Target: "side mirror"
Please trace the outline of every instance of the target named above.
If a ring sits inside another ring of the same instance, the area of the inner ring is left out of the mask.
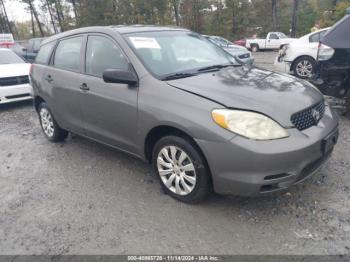
[[[23,52],[27,52],[27,48],[22,48],[22,50]]]
[[[107,83],[116,83],[132,85],[136,85],[138,82],[138,80],[134,73],[129,71],[116,69],[108,69],[103,72],[103,80]]]

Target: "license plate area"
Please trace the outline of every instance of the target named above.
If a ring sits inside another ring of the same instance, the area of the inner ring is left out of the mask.
[[[337,130],[333,132],[325,138],[323,139],[322,144],[322,152],[324,155],[328,153],[333,149],[337,142],[338,141],[339,133],[338,128]]]

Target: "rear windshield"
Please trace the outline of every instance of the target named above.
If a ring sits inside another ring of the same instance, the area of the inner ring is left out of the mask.
[[[9,50],[0,50],[0,64],[10,64],[25,63],[25,61],[13,52]]]

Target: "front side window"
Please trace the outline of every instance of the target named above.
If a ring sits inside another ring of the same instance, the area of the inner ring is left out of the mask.
[[[129,44],[148,70],[161,79],[165,76],[179,72],[186,72],[199,70],[200,68],[217,65],[238,65],[237,61],[231,55],[201,36],[192,32],[182,31],[165,31],[161,32],[148,32],[127,34],[126,39],[129,43]]]
[[[72,71],[79,71],[80,65],[80,56],[83,39],[83,37],[76,37],[74,38],[66,39],[59,42],[59,43],[56,49],[54,61],[54,66],[61,69],[64,69]]]
[[[121,51],[119,47],[118,47],[109,39],[105,37],[99,36],[89,36],[88,39],[86,54],[86,73],[95,76],[102,77],[103,72],[107,69],[115,69],[128,70],[128,63]]]
[[[54,46],[56,42],[53,42],[46,44],[41,47],[39,51],[37,57],[36,55],[35,63],[42,64],[47,64],[51,53]]]
[[[278,39],[280,38],[276,35],[278,34],[270,34],[269,40],[270,39]]]

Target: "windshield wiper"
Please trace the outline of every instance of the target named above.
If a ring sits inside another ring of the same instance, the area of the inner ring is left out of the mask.
[[[195,76],[197,74],[189,73],[173,73],[175,74],[168,75],[162,78],[161,80],[171,80],[183,78]]]
[[[196,71],[201,72],[215,70],[219,70],[223,68],[225,68],[231,66],[238,66],[234,64],[217,64],[219,65],[214,65],[206,67],[201,68]]]

